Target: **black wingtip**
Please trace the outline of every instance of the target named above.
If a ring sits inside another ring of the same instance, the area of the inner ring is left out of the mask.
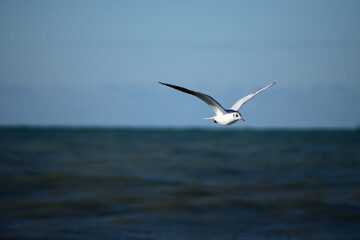
[[[189,94],[196,95],[196,92],[182,87],[171,84],[160,82],[159,83],[161,84],[175,89]]]
[[[162,82],[158,82],[161,84],[165,86],[172,87],[176,86],[174,85]]]

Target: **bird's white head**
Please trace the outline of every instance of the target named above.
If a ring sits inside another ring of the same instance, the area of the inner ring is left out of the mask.
[[[241,115],[239,112],[235,112],[234,111],[233,116],[235,120],[240,120],[245,121],[245,120]]]

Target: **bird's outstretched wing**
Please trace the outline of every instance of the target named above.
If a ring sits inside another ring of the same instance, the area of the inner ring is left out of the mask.
[[[161,82],[158,82],[161,84],[175,89],[183,92],[189,94],[193,95],[204,101],[206,103],[212,108],[216,115],[221,115],[226,114],[226,112],[224,108],[214,99],[210,96],[203,93],[190,90],[185,88],[170,84]]]
[[[278,82],[274,82],[265,87],[258,90],[257,91],[246,96],[237,101],[231,108],[232,110],[237,111],[248,101],[254,97],[256,95],[270,87],[277,83]]]

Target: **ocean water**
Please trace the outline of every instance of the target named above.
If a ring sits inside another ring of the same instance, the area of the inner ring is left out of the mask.
[[[360,131],[253,130],[162,129],[20,128],[0,128],[0,239],[221,239],[360,239]]]

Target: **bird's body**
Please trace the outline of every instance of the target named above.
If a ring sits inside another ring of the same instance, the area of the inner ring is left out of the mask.
[[[231,110],[226,110],[226,112],[225,114],[217,115],[213,117],[209,118],[205,118],[205,120],[212,120],[216,123],[218,123],[222,125],[230,125],[241,119],[241,120],[245,121],[244,120],[241,116],[239,112]]]
[[[259,93],[274,85],[277,82],[274,82],[263,88],[238,100],[229,110],[225,110],[215,99],[210,96],[203,93],[191,90],[178,86],[166,83],[158,82],[164,85],[175,89],[195,96],[202,100],[210,106],[214,111],[216,115],[209,118],[205,118],[205,120],[212,120],[216,123],[223,125],[230,125],[240,120],[245,120],[238,111],[241,107],[241,106],[252,98]]]

